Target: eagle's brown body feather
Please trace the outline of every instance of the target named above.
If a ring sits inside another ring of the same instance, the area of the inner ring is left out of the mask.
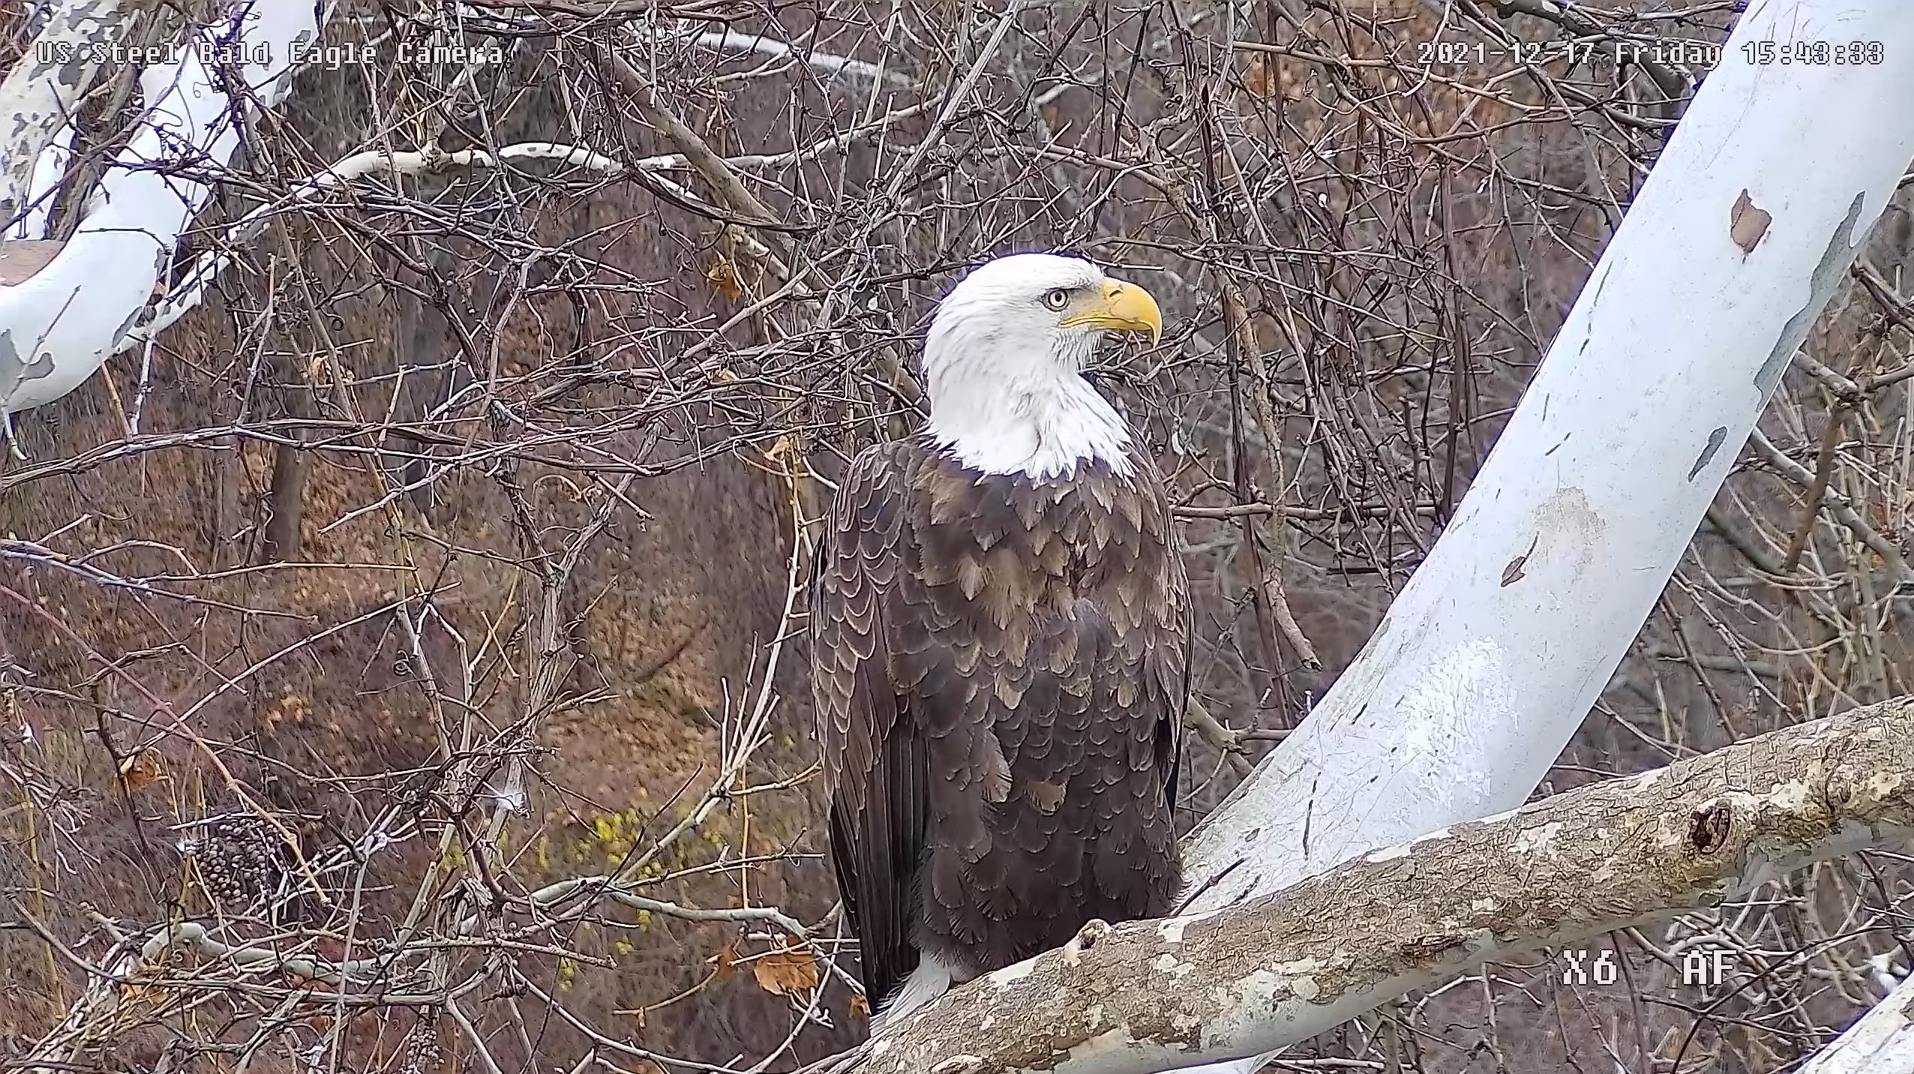
[[[1093,458],[1065,480],[978,474],[920,435],[863,452],[843,479],[817,561],[810,610],[818,726],[831,809],[831,852],[861,953],[864,983],[873,1006],[888,997],[928,950],[973,974],[999,968],[1064,943],[1087,921],[1160,916],[1169,910],[1181,878],[1172,814],[1187,675],[1188,583],[1171,539],[1170,511],[1153,461],[1131,447],[1130,477]]]

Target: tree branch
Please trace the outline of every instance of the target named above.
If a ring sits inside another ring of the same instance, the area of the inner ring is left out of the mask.
[[[726,30],[699,33],[689,38],[694,45],[713,51],[739,50],[773,58],[798,60],[821,75],[870,82],[882,82],[895,88],[910,88],[913,84],[909,77],[899,72],[884,72],[878,64],[849,57],[799,49],[784,41],[758,34]]]
[[[1713,907],[1811,862],[1914,835],[1914,700],[1901,699],[1778,731],[1664,769],[1587,786],[1496,817],[1461,824],[1361,857],[1283,890],[1208,913],[1110,926],[1093,921],[1068,945],[961,987],[889,1033],[822,1067],[834,1074],[985,1074],[1037,1070],[1071,1074],[1138,1074],[1265,1053],[1306,1040],[1405,992],[1437,983],[1484,961],[1581,940],[1680,911]]]
[[[1184,713],[1185,725],[1196,732],[1221,753],[1225,761],[1238,776],[1245,776],[1252,770],[1243,741],[1243,733],[1225,727],[1212,715],[1198,698],[1193,694],[1186,699]]]
[[[90,377],[133,331],[181,235],[211,196],[212,184],[172,173],[182,160],[224,165],[239,147],[245,112],[254,103],[271,108],[289,88],[293,43],[316,43],[319,27],[313,6],[300,0],[271,0],[252,5],[230,25],[200,30],[194,47],[179,49],[177,61],[146,66],[138,78],[146,108],[137,131],[90,196],[77,232],[43,267],[17,284],[0,284],[0,412],[11,414],[59,399]],[[222,78],[201,61],[201,49],[219,41],[235,42],[258,60],[237,65],[250,93],[229,96]]]
[[[1806,508],[1811,512],[1825,506],[1856,539],[1880,556],[1897,582],[1914,576],[1901,553],[1860,515],[1850,498],[1824,481],[1820,483],[1820,493],[1815,495],[1816,482],[1814,472],[1786,455],[1769,440],[1764,433],[1757,429],[1751,433],[1750,442],[1760,457],[1781,476],[1804,488],[1811,496]],[[1787,571],[1787,563],[1780,564]]]
[[[1799,1074],[1894,1074],[1914,1069],[1914,975],[1910,975],[1870,1011],[1851,1025],[1834,1041],[1799,1069]]]
[[[100,44],[126,38],[139,12],[122,12],[119,0],[67,0],[50,6],[41,29],[0,84],[0,115],[9,119],[0,131],[0,223],[7,223],[26,206],[48,191],[60,173],[53,161],[42,159],[99,75],[109,53]],[[17,233],[23,238],[42,239],[48,214],[42,205]],[[0,230],[0,234],[14,232],[10,226]]]

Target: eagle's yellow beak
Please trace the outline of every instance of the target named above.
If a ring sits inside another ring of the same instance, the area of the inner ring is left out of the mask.
[[[1091,326],[1108,330],[1129,331],[1148,331],[1152,344],[1161,337],[1162,317],[1157,303],[1148,292],[1133,284],[1112,280],[1105,283],[1100,296],[1060,322],[1065,327]]]

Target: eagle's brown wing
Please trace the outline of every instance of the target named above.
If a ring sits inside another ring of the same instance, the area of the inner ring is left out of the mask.
[[[872,1010],[916,968],[919,956],[912,940],[915,906],[914,877],[926,854],[929,808],[926,746],[892,681],[885,608],[904,558],[897,547],[905,522],[906,483],[915,455],[906,442],[873,447],[857,458],[842,479],[815,562],[809,609],[817,731],[830,810],[831,856],[852,930],[859,937],[863,984]]]

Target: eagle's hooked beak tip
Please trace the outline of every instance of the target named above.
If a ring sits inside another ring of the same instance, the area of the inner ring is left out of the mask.
[[[1112,280],[1105,283],[1100,297],[1078,313],[1061,322],[1065,327],[1090,326],[1106,330],[1148,332],[1152,345],[1162,337],[1162,315],[1156,300],[1144,288],[1125,282]]]

